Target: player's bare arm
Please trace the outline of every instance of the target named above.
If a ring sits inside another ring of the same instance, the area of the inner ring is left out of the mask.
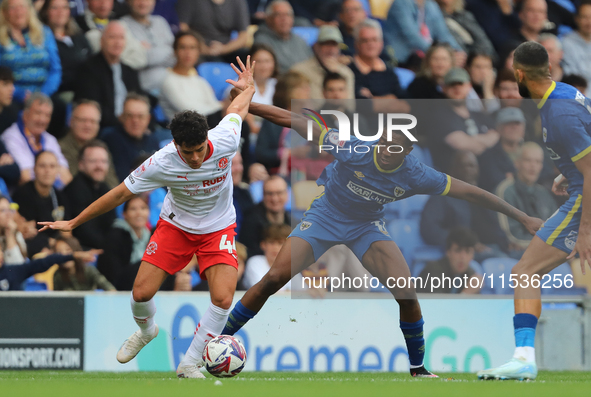
[[[48,229],[59,230],[66,232],[71,231],[82,224],[115,208],[128,200],[134,195],[127,187],[124,182],[114,188],[98,199],[81,212],[78,216],[73,219],[68,221],[46,222],[38,222],[38,225],[44,226],[39,231],[43,231]]]
[[[253,73],[256,62],[250,63],[250,56],[247,56],[246,65],[241,61],[239,57],[236,58],[240,68],[239,70],[233,63],[231,66],[238,75],[238,80],[236,81],[229,79],[225,81],[230,84],[231,84],[241,91],[235,96],[227,109],[227,113],[237,113],[243,120],[248,113],[249,105],[255,92],[254,80]]]
[[[574,249],[566,259],[572,259],[578,252],[580,259],[580,263],[583,274],[585,274],[585,263],[588,263],[591,267],[591,156],[588,154],[574,163],[583,176],[583,185],[582,212],[578,236]]]
[[[263,118],[275,124],[283,127],[292,128],[301,136],[305,139],[307,139],[307,129],[308,119],[302,116],[284,109],[275,106],[256,103],[251,103],[249,109],[250,113]],[[317,143],[323,131],[315,124],[313,122],[313,141]]]
[[[533,234],[543,225],[543,220],[529,216],[523,212],[517,209],[499,197],[492,194],[482,189],[457,179],[451,178],[452,182],[448,196],[461,199],[478,205],[504,214],[518,221],[525,226],[529,233]]]

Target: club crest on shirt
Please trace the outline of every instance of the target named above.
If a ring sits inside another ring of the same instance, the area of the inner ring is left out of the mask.
[[[355,176],[359,179],[361,179],[365,177],[365,176],[362,172],[358,171],[354,171]]]
[[[546,142],[547,140],[547,130],[544,126],[543,131],[543,142]]]
[[[155,253],[158,247],[157,243],[153,241],[149,243],[146,249],[146,253],[147,255],[151,255]]]
[[[394,193],[395,197],[400,197],[405,194],[405,189],[402,188],[397,186],[396,188],[395,186]]]
[[[300,225],[300,230],[303,231],[304,231],[311,227],[312,223],[308,221],[302,221]]]
[[[228,166],[229,162],[229,161],[228,157],[223,157],[219,159],[217,165],[217,170],[219,171],[224,169]]]
[[[573,231],[575,230],[571,231],[565,239],[564,241],[565,245],[569,250],[573,250],[575,246],[578,236],[578,231]]]
[[[339,144],[339,136],[338,132],[334,131],[332,131],[328,133],[328,141],[333,144],[335,145]]]

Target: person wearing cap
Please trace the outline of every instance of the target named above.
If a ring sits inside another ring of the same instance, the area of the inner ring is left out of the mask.
[[[343,43],[343,38],[341,33],[336,26],[325,25],[320,28],[317,41],[313,46],[313,56],[307,60],[296,64],[290,69],[303,75],[309,79],[311,90],[310,95],[311,99],[323,99],[323,83],[324,79],[329,72],[337,73],[345,78],[347,85],[347,92],[349,100],[354,98],[355,77],[352,70],[338,61],[341,54],[340,47]]]
[[[469,151],[478,156],[498,142],[499,136],[495,130],[488,127],[493,125],[487,114],[468,110],[466,98],[472,88],[468,72],[461,68],[452,68],[443,78],[443,93],[448,100],[434,106],[430,109],[431,115],[427,123],[430,127],[426,128],[427,144],[430,150],[435,168],[447,173],[452,158],[456,151],[464,150]],[[429,102],[430,106],[435,103]]]
[[[515,162],[520,153],[521,147],[524,141],[526,121],[523,112],[518,108],[512,107],[508,107],[500,110],[497,115],[496,120],[496,128],[499,134],[499,140],[497,144],[483,153],[479,158],[479,163],[481,171],[479,181],[479,187],[491,192],[506,178],[514,178],[516,173]]]
[[[276,55],[280,73],[284,73],[297,63],[305,60],[312,56],[312,52],[305,40],[291,32],[294,22],[294,13],[291,4],[286,0],[274,0],[267,5],[265,12],[265,23],[260,25],[258,30],[254,35],[254,44],[262,43],[271,47]]]
[[[510,177],[501,182],[496,189],[495,194],[517,208],[541,219],[547,219],[554,213],[558,206],[549,190],[540,184],[538,182],[544,163],[544,151],[541,146],[534,142],[526,142],[518,149],[518,155],[515,161],[516,177]],[[523,229],[511,219],[498,213],[501,227],[514,247],[516,251],[525,251],[533,236]]]

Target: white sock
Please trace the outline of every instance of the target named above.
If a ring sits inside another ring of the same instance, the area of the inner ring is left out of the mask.
[[[514,358],[526,361],[527,362],[531,362],[535,363],[535,348],[533,347],[523,346],[525,347],[516,347],[513,357]]]
[[[224,327],[227,321],[231,309],[223,309],[210,303],[210,306],[204,314],[199,323],[190,346],[182,360],[182,365],[193,365],[202,363],[202,354],[206,344],[212,339],[220,334]]]
[[[156,312],[156,306],[153,298],[146,302],[136,302],[133,298],[133,293],[132,291],[131,302],[131,307],[133,316],[135,321],[139,327],[143,335],[147,336],[151,336],[154,334],[156,325],[154,320],[154,316]]]

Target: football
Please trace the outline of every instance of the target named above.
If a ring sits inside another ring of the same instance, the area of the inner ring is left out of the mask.
[[[242,371],[246,362],[246,352],[242,343],[237,339],[228,335],[219,335],[211,340],[206,346],[203,352],[203,356],[204,366],[211,375],[222,378],[227,378],[235,376]]]

